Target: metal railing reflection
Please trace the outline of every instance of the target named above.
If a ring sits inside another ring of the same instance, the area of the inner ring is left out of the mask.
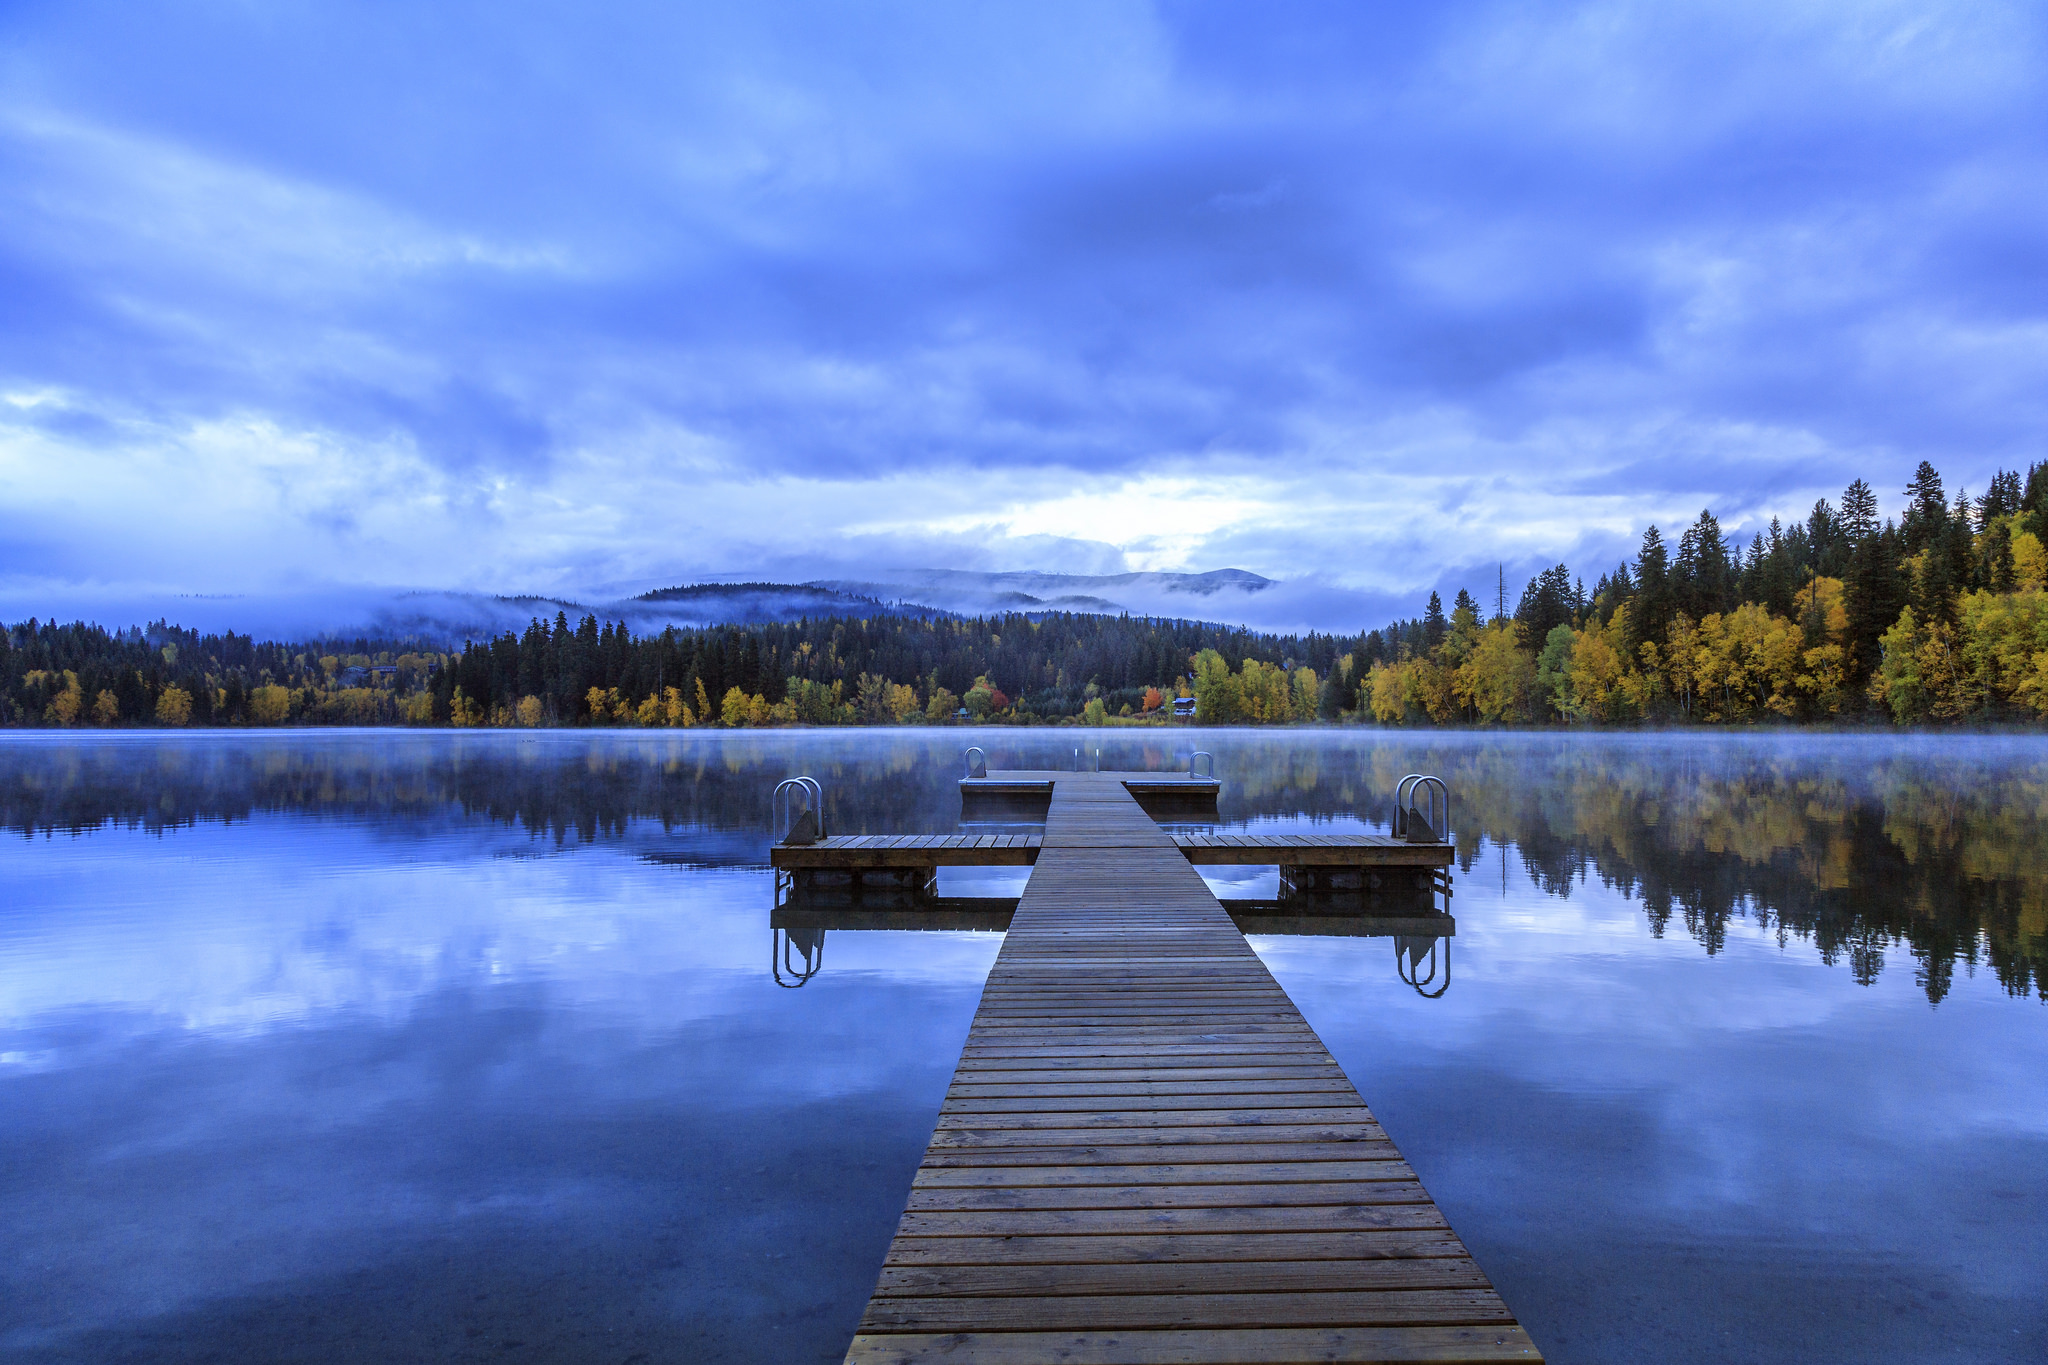
[[[823,966],[824,928],[788,928],[776,927],[772,930],[771,961],[771,974],[777,985],[787,988],[799,988],[815,977]],[[786,971],[790,979],[783,978]]]
[[[917,888],[856,887],[823,891],[799,888],[791,877],[778,876],[770,920],[772,940],[771,971],[778,985],[797,989],[815,978],[822,968],[824,939],[829,930],[860,932],[1001,932],[1008,929],[1019,900],[1009,897],[942,897]],[[1392,938],[1398,978],[1425,999],[1440,999],[1449,988],[1451,944],[1456,928],[1455,918],[1442,908],[1437,885],[1430,881],[1412,892],[1346,891],[1286,895],[1273,900],[1224,898],[1220,902],[1240,931],[1248,935],[1338,938]]]

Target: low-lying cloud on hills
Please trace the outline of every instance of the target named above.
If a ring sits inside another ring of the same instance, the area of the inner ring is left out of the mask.
[[[590,614],[646,634],[666,628],[774,622],[821,616],[862,617],[885,614],[983,616],[1007,613],[1073,612],[1196,619],[1272,631],[1354,633],[1415,612],[1414,604],[1400,604],[1313,580],[1279,581],[1235,568],[1196,573],[1136,572],[1103,575],[923,569],[896,572],[872,579],[823,579],[800,583],[721,581],[682,584],[627,593],[519,594],[339,587],[199,596],[102,589],[0,589],[0,619],[81,619],[116,628],[162,619],[191,628],[283,639],[365,635],[448,644],[524,629],[531,620]]]

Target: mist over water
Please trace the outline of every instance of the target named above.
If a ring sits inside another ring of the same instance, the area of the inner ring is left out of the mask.
[[[982,743],[993,766],[1071,766],[1074,747],[1101,748],[1104,767],[1180,767],[1194,742],[1216,753],[1226,827],[1382,828],[1396,780],[1417,769],[1447,778],[1460,850],[1447,993],[1427,1000],[1398,979],[1388,939],[1258,936],[1253,941],[1358,1086],[1550,1359],[2038,1359],[2048,1356],[2048,845],[2048,742],[1967,737],[1105,732],[264,733],[0,736],[0,1227],[0,1358],[27,1360],[837,1360],[872,1286],[1000,935],[827,931],[819,974],[795,991],[770,976],[769,789],[797,771],[821,778],[834,833],[953,830],[960,748]],[[1224,894],[1272,895],[1270,871],[1209,869]],[[1006,872],[947,889],[1001,895]]]

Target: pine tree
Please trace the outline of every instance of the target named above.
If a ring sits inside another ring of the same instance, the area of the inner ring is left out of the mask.
[[[2020,510],[2038,516],[2048,516],[2048,460],[2030,465],[2020,503]]]
[[[1527,586],[1514,617],[1521,626],[1523,641],[1541,643],[1557,625],[1570,623],[1573,617],[1575,596],[1570,573],[1565,565],[1559,564],[1544,571]]]
[[[2009,521],[1999,520],[1993,522],[1984,533],[1978,577],[1989,591],[2002,594],[2014,591],[2016,583]]]
[[[1945,572],[1954,592],[1966,591],[1984,586],[1979,577],[1972,530],[1972,503],[1964,491],[1959,490],[1954,511],[1950,517],[1938,548],[1946,559]],[[1953,619],[1955,604],[1952,599],[1948,605],[1949,619]]]
[[[1848,539],[1839,519],[1826,499],[1817,500],[1804,526],[1808,560],[1806,565],[1817,575],[1839,578],[1846,572]]]
[[[1837,524],[1847,543],[1847,548],[1851,549],[1879,531],[1877,500],[1873,490],[1863,479],[1857,478],[1845,490]]]
[[[1676,609],[1673,599],[1667,548],[1656,525],[1652,524],[1646,529],[1636,562],[1635,587],[1635,606],[1628,621],[1628,645],[1632,655],[1638,655],[1642,644],[1648,642],[1662,643],[1670,620]]]
[[[1996,519],[2013,515],[2020,511],[2023,494],[2019,473],[2001,470],[1994,475],[1984,496],[1976,502],[1976,527],[1981,531],[1988,528]]]
[[[1880,532],[1861,538],[1852,554],[1844,601],[1851,654],[1850,676],[1858,691],[1879,662],[1879,640],[1897,619],[1905,602],[1899,571],[1900,536],[1889,523]]]
[[[1703,509],[1700,517],[1683,535],[1672,575],[1676,597],[1681,608],[1696,619],[1732,608],[1737,586],[1726,542],[1711,511]]]
[[[1439,593],[1433,590],[1428,600],[1423,620],[1423,646],[1425,651],[1433,651],[1442,643],[1446,630],[1446,620]]]
[[[1922,460],[1905,492],[1909,503],[1900,525],[1904,557],[1917,554],[1939,539],[1947,527],[1948,509],[1941,478],[1930,462]]]

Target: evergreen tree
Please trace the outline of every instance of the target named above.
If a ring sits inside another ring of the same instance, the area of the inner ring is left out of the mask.
[[[2001,470],[1993,476],[1985,495],[1976,502],[1976,525],[1980,531],[1988,528],[1995,519],[2016,515],[2021,509],[2023,493],[2020,475],[2015,472]]]
[[[2000,519],[1992,523],[1984,533],[1977,576],[1988,591],[2001,594],[2013,592],[2015,588],[2015,567],[2012,552],[2010,522]]]
[[[1957,592],[1972,590],[1983,586],[1978,574],[1978,565],[1972,530],[1972,504],[1965,492],[1959,490],[1954,511],[1950,517],[1939,548],[1946,559],[1945,571],[1949,581]],[[1953,619],[1954,603],[1950,603],[1950,619]]]
[[[1657,526],[1652,524],[1646,529],[1636,561],[1635,588],[1635,605],[1628,622],[1628,646],[1632,656],[1638,656],[1643,642],[1654,642],[1661,645],[1676,607],[1671,585],[1668,552]]]
[[[1864,479],[1858,478],[1852,482],[1844,492],[1841,510],[1836,525],[1846,543],[1845,548],[1850,550],[1879,531],[1877,500],[1874,492]]]
[[[1900,525],[1901,545],[1904,557],[1912,557],[1937,541],[1947,529],[1948,509],[1941,478],[1930,462],[1923,460],[1918,467],[1914,478],[1905,491],[1908,504]]]
[[[1826,500],[1818,500],[1805,522],[1793,524],[1787,531],[1788,542],[1794,546],[1795,581],[1802,582],[1816,574],[1839,578],[1846,565],[1846,547],[1836,549],[1840,539],[1839,526],[1833,510]]]
[[[1681,608],[1695,619],[1732,608],[1737,585],[1726,542],[1711,511],[1703,509],[1700,518],[1683,534],[1672,574],[1675,595]]]
[[[1611,621],[1615,611],[1625,604],[1633,594],[1633,584],[1630,578],[1628,565],[1624,562],[1611,573],[1602,575],[1592,594],[1592,618],[1604,627]]]
[[[1775,614],[1790,617],[1795,613],[1794,595],[1806,576],[1796,550],[1795,537],[1784,530],[1778,518],[1773,516],[1768,528],[1759,589],[1754,599],[1767,607]],[[1796,524],[1792,532],[1799,532]]]
[[[2048,516],[2048,460],[2030,465],[2020,503],[2021,510],[2039,517]]]
[[[1853,552],[1844,597],[1850,653],[1849,677],[1859,689],[1879,662],[1881,636],[1894,624],[1905,602],[1899,571],[1901,537],[1889,523],[1880,532],[1860,538]]]
[[[1423,620],[1423,645],[1425,651],[1433,651],[1442,643],[1446,630],[1446,620],[1439,593],[1433,590],[1429,597]]]
[[[1522,626],[1524,641],[1544,641],[1556,626],[1571,623],[1574,614],[1575,594],[1570,573],[1566,565],[1560,564],[1544,571],[1527,586],[1515,613],[1515,619]]]

